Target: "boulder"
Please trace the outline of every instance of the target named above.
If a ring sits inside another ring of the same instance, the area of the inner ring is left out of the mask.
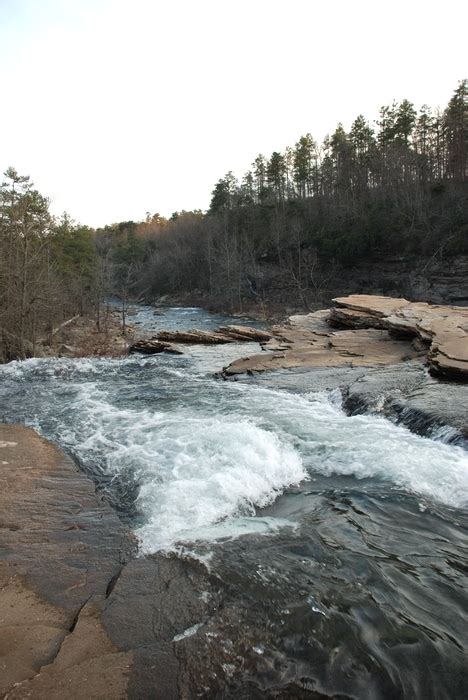
[[[175,354],[183,354],[183,351],[178,347],[172,343],[161,341],[154,338],[147,339],[143,339],[139,340],[129,347],[129,353],[136,352],[140,352],[146,354],[156,354],[165,352]]]

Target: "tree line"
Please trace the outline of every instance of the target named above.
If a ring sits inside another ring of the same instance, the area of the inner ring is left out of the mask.
[[[431,110],[426,104],[418,111],[408,99],[382,107],[374,125],[359,114],[347,132],[342,123],[319,145],[309,133],[300,137],[294,146],[266,157],[260,153],[240,181],[230,171],[215,184],[208,214],[199,211],[175,213],[168,221],[157,215],[139,223],[130,222],[107,228],[99,233],[118,254],[133,292],[149,298],[166,293],[204,294],[225,306],[241,308],[247,299],[290,301],[306,306],[318,299],[331,269],[355,266],[360,262],[400,256],[419,258],[468,254],[468,81],[461,80],[444,110]]]
[[[55,326],[75,314],[92,316],[100,325],[103,299],[112,294],[120,299],[124,325],[128,302],[137,299],[151,300],[166,294],[214,302],[221,308],[241,309],[248,301],[291,303],[307,308],[320,300],[331,271],[392,257],[434,258],[468,253],[468,80],[460,81],[445,109],[435,111],[424,105],[419,111],[407,99],[382,107],[374,125],[359,114],[348,131],[341,124],[319,145],[309,133],[300,137],[295,145],[267,156],[259,154],[240,181],[230,171],[214,185],[209,211],[176,212],[169,218],[148,214],[142,222],[126,221],[95,230],[72,222],[66,214],[57,219],[50,215],[48,200],[35,189],[28,177],[19,175],[13,168],[8,169],[0,189],[0,360],[34,355],[36,343],[53,334]]]

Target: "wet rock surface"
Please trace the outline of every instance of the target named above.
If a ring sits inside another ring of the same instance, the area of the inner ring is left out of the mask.
[[[366,412],[379,413],[392,418],[405,425],[418,434],[433,436],[443,436],[446,441],[468,447],[468,391],[466,385],[452,382],[442,382],[433,377],[418,363],[406,363],[375,369],[370,369],[364,374],[344,387],[344,408],[351,414]]]
[[[201,593],[206,586],[200,567],[187,565],[178,559],[161,556],[133,559],[136,549],[133,537],[110,508],[96,496],[92,482],[59,450],[30,430],[21,426],[0,425],[0,451],[2,476],[0,538],[0,697],[13,698],[61,699],[67,696],[74,698],[178,698],[179,665],[175,655],[173,638],[208,615]]]
[[[2,488],[0,494],[1,526],[0,530],[1,560],[0,616],[2,647],[0,693],[12,698],[31,697],[61,697],[58,687],[53,691],[63,659],[65,639],[74,638],[66,643],[71,656],[66,664],[69,690],[77,691],[75,697],[85,697],[85,687],[93,698],[107,686],[118,688],[115,697],[125,688],[128,658],[108,659],[109,655],[116,651],[104,632],[91,623],[90,634],[81,639],[84,624],[77,624],[88,616],[93,617],[104,599],[110,582],[117,576],[134,549],[133,537],[121,524],[114,512],[97,498],[91,481],[84,477],[64,454],[30,430],[20,426],[1,425],[0,430],[0,448]],[[89,645],[94,645],[94,663],[106,657],[88,686],[81,686],[79,666],[89,661]]]
[[[161,699],[203,697],[235,697],[225,692],[231,677],[225,654],[215,641],[219,632],[200,638],[199,630],[222,624],[224,601],[227,595],[218,576],[211,575],[206,567],[195,559],[160,554],[137,558],[133,537],[110,508],[95,495],[93,483],[59,450],[24,426],[0,425],[1,473],[2,477],[0,539],[0,697],[11,699],[34,698],[38,700],[109,698]],[[210,657],[205,659],[207,639],[215,645],[210,647]],[[231,609],[227,617],[235,624],[235,612]]]

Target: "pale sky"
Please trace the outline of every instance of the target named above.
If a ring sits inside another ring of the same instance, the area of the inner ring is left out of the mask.
[[[208,207],[214,183],[230,169],[240,176],[260,151],[266,155],[294,144],[302,134],[309,132],[319,141],[341,121],[347,129],[359,112],[374,120],[380,106],[406,97],[417,105],[445,106],[459,80],[468,76],[468,52],[467,47],[468,5],[465,1],[293,0],[0,0],[0,83],[3,96],[0,111],[0,171],[12,164],[22,174],[29,174],[40,191],[52,200],[51,208],[56,215],[65,210],[75,219],[93,226],[129,219],[142,220],[148,210],[168,216],[176,210]]]

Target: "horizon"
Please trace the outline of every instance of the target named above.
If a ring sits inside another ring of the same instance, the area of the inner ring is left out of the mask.
[[[47,0],[39,6],[31,0],[7,0],[0,6],[2,67],[0,73],[10,107],[2,115],[0,123],[5,140],[0,169],[13,166],[50,199],[52,212],[59,216],[64,210],[75,220],[95,228],[119,221],[144,220],[147,211],[169,218],[174,211],[207,209],[214,184],[230,170],[240,177],[259,153],[269,156],[273,150],[282,151],[308,132],[319,142],[342,121],[346,130],[361,112],[373,124],[380,106],[407,98],[419,109],[423,104],[444,108],[463,76],[464,21],[453,24],[454,10],[460,15],[460,3],[449,0],[441,18],[435,2],[396,3],[385,21],[385,36],[381,31],[382,18],[373,12],[375,4],[363,0],[351,7],[338,0],[322,8],[297,0],[285,7],[282,2],[218,3],[208,0],[194,4],[181,0],[167,7],[141,0],[131,10],[120,0],[84,0],[78,7],[69,0]]]

